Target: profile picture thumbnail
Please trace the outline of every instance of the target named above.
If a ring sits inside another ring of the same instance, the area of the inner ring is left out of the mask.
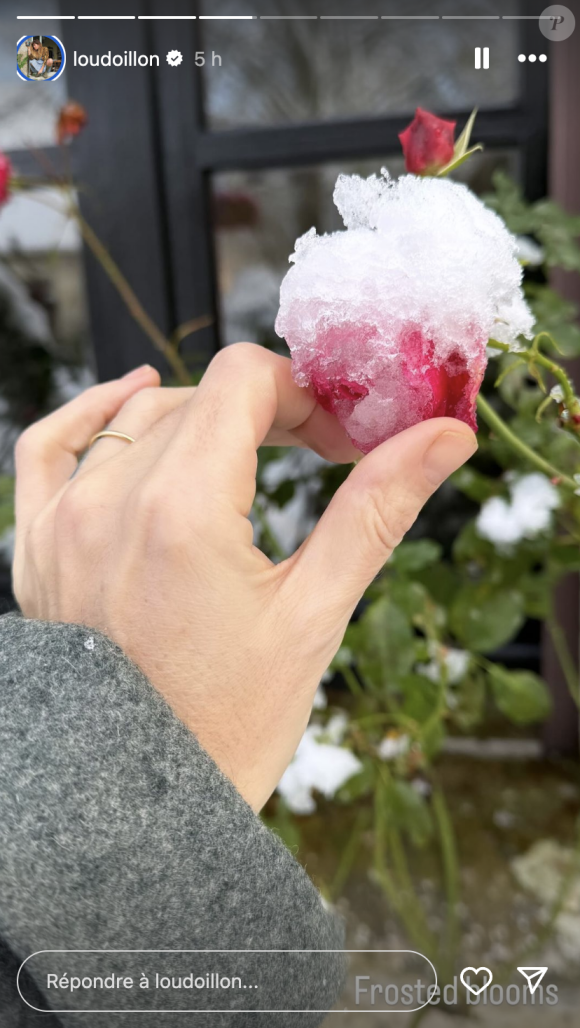
[[[17,74],[26,81],[53,81],[61,75],[65,67],[66,57],[63,45],[57,37],[49,35],[39,34],[22,37],[17,44]]]

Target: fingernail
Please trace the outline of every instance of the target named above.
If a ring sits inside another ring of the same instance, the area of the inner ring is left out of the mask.
[[[477,449],[477,444],[474,439],[459,432],[445,431],[434,441],[426,452],[423,459],[423,468],[425,476],[434,486],[438,486],[450,475],[472,456]]]
[[[145,364],[125,374],[123,377],[125,379],[137,378],[154,369],[149,364]]]

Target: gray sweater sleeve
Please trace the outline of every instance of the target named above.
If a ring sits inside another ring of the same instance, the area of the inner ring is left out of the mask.
[[[336,1000],[344,973],[342,926],[326,910],[309,878],[276,836],[268,830],[144,676],[108,638],[82,626],[40,622],[9,614],[0,619],[0,936],[19,962],[39,950],[324,950],[298,963],[295,955],[243,955],[244,980],[257,982],[255,1006],[265,1010],[328,1010]],[[317,1025],[324,1013],[258,1015],[246,1012],[248,997],[206,988],[197,1000],[206,1011],[238,1009],[238,1013],[173,1014],[167,1023],[199,1026]],[[74,1009],[94,1009],[94,995],[52,993],[45,987],[49,970],[71,967],[71,958],[47,954],[29,960],[23,980],[30,980],[50,1010],[66,1010],[62,1022],[71,1028],[86,1028],[86,1018]],[[116,1009],[192,1010],[192,992],[150,993],[135,989],[115,996]],[[113,966],[129,973],[168,967],[165,957],[150,954],[137,963],[132,958],[104,953],[81,959],[86,974],[105,975]],[[91,1014],[91,1027],[152,1024],[150,1015]]]

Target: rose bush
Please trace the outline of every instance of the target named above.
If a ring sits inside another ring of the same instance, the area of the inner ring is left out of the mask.
[[[299,775],[286,777],[279,802],[270,806],[270,821],[295,846],[300,845],[303,805],[296,781],[308,777],[310,796],[318,803],[328,802],[328,780],[314,747],[330,727],[334,747],[344,747],[362,766],[334,790],[335,802],[356,807],[353,829],[336,864],[336,885],[327,883],[330,898],[338,896],[360,854],[370,846],[373,879],[404,926],[406,938],[436,963],[441,982],[450,979],[461,955],[461,883],[457,840],[438,772],[438,761],[449,735],[479,733],[490,716],[519,728],[545,720],[551,708],[549,689],[536,673],[499,664],[494,654],[518,635],[527,619],[542,619],[552,637],[572,698],[580,702],[578,672],[553,608],[554,587],[568,572],[580,570],[580,464],[578,446],[578,396],[559,356],[580,357],[578,310],[556,292],[547,279],[551,268],[560,267],[580,272],[580,218],[570,217],[551,200],[528,204],[515,184],[498,171],[486,206],[497,212],[515,237],[524,272],[523,289],[536,334],[532,343],[520,335],[517,353],[492,336],[491,359],[478,403],[481,425],[478,454],[433,501],[368,592],[325,679],[328,698],[322,692],[313,715],[308,744],[300,753]],[[262,543],[274,557],[288,525],[308,523],[319,514],[346,472],[331,465],[298,460],[279,453],[262,457],[258,504],[258,528]],[[447,921],[441,932],[434,931],[415,892],[408,861],[415,849],[432,845],[443,868]],[[448,394],[449,382],[430,380],[431,368],[423,370],[434,398]],[[546,914],[547,924],[557,916],[557,903]],[[340,717],[340,737],[333,729]]]

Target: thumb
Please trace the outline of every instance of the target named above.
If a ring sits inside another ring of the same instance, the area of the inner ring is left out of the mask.
[[[306,597],[328,616],[335,613],[338,618],[348,617],[365,590],[414,522],[423,505],[441,483],[477,450],[476,436],[463,422],[449,418],[436,418],[413,426],[379,446],[361,460],[335,495],[318,524],[297,555],[290,575],[299,595]]]

